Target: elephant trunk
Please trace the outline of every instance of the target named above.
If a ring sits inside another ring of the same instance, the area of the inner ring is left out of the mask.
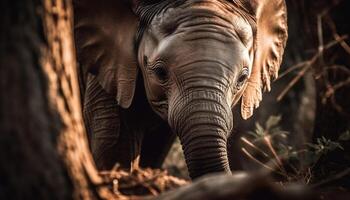
[[[195,91],[191,91],[178,97],[173,103],[169,110],[169,122],[178,135],[180,139],[189,171],[190,177],[193,179],[208,173],[221,172],[231,173],[229,166],[227,154],[227,140],[228,134],[231,130],[233,125],[232,112],[226,101],[226,99],[222,92],[216,90],[212,91],[204,90],[197,90]]]

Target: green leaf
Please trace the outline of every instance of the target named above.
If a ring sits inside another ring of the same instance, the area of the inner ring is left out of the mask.
[[[265,131],[262,126],[258,123],[256,123],[256,134],[260,136],[264,136],[265,134],[264,133]]]
[[[279,121],[280,123],[281,117],[280,115],[277,116],[270,116],[267,121],[266,124],[266,129],[269,129],[277,125],[278,125]]]
[[[306,143],[307,146],[313,149],[318,149],[318,145],[316,144],[310,143]]]

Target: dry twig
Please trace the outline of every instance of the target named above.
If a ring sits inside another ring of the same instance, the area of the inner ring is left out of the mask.
[[[343,35],[337,40],[332,41],[327,44],[322,49],[322,52],[321,52],[316,53],[310,60],[302,62],[302,63],[306,63],[305,64],[299,72],[296,77],[295,76],[292,80],[277,97],[277,101],[281,101],[283,98],[288,92],[304,75],[308,70],[312,68],[312,67],[320,57],[321,55],[322,57],[322,53],[323,52],[343,41],[349,37],[347,35]]]
[[[116,195],[120,198],[132,197],[136,198],[138,194],[139,195],[150,195],[154,196],[158,195],[163,192],[180,187],[180,186],[188,184],[188,182],[184,180],[168,175],[167,171],[158,169],[135,169],[130,173],[121,169],[120,170],[117,164],[111,171],[104,171],[99,173],[104,179],[104,183],[110,187]]]

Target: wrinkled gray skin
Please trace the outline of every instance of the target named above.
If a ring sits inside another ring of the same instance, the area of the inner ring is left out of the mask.
[[[230,172],[226,148],[227,138],[232,129],[233,120],[231,111],[234,100],[240,97],[242,87],[248,76],[248,66],[251,61],[249,50],[252,45],[252,30],[249,23],[222,6],[223,15],[215,11],[215,6],[221,5],[204,5],[187,3],[179,7],[170,9],[155,17],[142,39],[138,54],[138,59],[143,73],[148,98],[152,107],[163,119],[167,120],[172,128],[179,136],[186,156],[186,160],[191,176],[196,177],[204,173],[220,171]],[[236,19],[242,21],[239,30],[244,30],[244,33],[240,33],[235,30],[231,22]]]
[[[227,139],[233,127],[232,108],[241,97],[252,69],[253,57],[254,22],[248,18],[249,14],[243,15],[236,5],[225,1],[201,0],[187,0],[178,5],[172,1],[163,2],[160,10],[151,11],[155,15],[148,24],[135,26],[145,26],[138,38],[136,49],[135,61],[129,63],[137,62],[142,75],[137,78],[122,77],[112,84],[107,81],[115,77],[110,74],[117,73],[121,74],[120,69],[101,72],[96,65],[104,65],[103,61],[99,61],[106,53],[96,59],[99,63],[90,64],[88,72],[84,71],[84,63],[81,71],[83,94],[84,114],[92,150],[97,166],[101,169],[111,168],[115,162],[119,162],[124,166],[130,167],[127,163],[134,162],[136,157],[141,154],[141,166],[160,166],[174,138],[174,132],[179,137],[183,148],[190,175],[192,179],[211,172],[230,172],[229,164],[227,156]],[[84,52],[90,47],[95,51],[101,47],[92,43],[81,41],[87,29],[80,25],[78,17],[76,36],[78,51],[78,57],[79,61],[86,59]],[[128,22],[120,29],[125,29],[127,35],[133,33],[133,22]],[[146,9],[136,12],[140,15],[147,13]],[[124,53],[118,51],[114,56],[118,57]],[[127,49],[128,41],[121,37],[124,42]],[[129,68],[123,74],[128,73],[134,69]],[[126,89],[121,87],[120,83],[127,85]],[[112,91],[116,84],[118,92]],[[128,87],[129,82],[135,86]],[[92,11],[98,13],[95,7]]]

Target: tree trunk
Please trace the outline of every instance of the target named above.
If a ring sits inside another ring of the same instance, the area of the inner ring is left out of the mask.
[[[76,64],[72,40],[72,6],[70,0],[38,0],[30,1],[20,0],[16,1],[4,0],[0,4],[3,9],[0,26],[1,26],[0,59],[1,66],[0,71],[0,160],[0,199],[92,199],[107,198],[112,195],[105,188],[95,187],[103,181],[98,175],[88,149],[87,141],[81,115],[79,91],[76,70]]]
[[[71,0],[35,0],[31,1],[19,0],[15,1],[3,0],[0,4],[4,8],[0,22],[0,126],[0,199],[112,199],[116,197],[109,188],[105,186],[95,167],[90,153],[82,120],[76,63],[72,35],[72,5]],[[198,196],[202,199],[230,199],[234,197],[243,197],[262,194],[266,192],[273,197],[279,197],[280,190],[264,177],[251,175],[244,179],[237,177],[212,177],[208,179],[204,179],[191,186],[162,195],[158,199],[176,199],[184,196],[188,199],[194,199]]]

